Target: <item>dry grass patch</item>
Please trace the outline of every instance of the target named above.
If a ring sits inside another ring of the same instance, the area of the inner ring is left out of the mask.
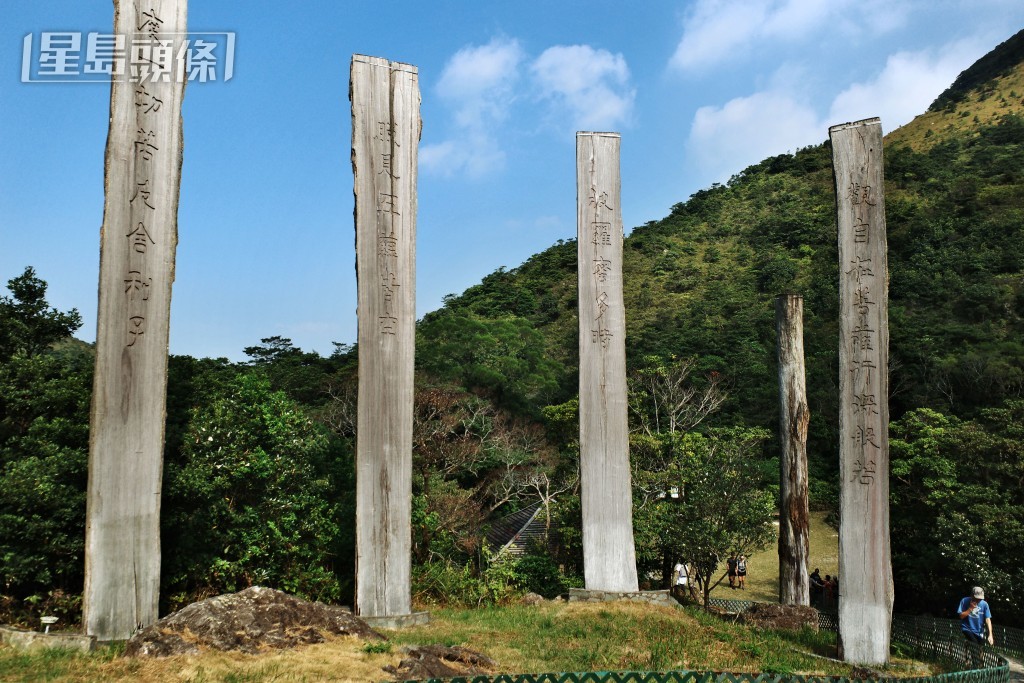
[[[255,655],[232,652],[207,651],[198,656],[176,656],[164,658],[123,658],[112,652],[102,652],[86,655],[55,651],[51,653],[21,653],[6,647],[0,648],[0,681],[52,681],[64,683],[90,683],[100,681],[129,681],[141,683],[179,682],[184,683],[236,683],[264,681],[287,683],[301,683],[319,681],[365,682],[386,680],[387,676],[382,670],[385,665],[399,663],[398,653],[368,653],[363,651],[363,641],[353,637],[336,637],[319,644],[281,651],[271,650]]]

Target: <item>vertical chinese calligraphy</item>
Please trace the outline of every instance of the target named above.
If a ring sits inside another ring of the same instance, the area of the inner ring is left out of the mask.
[[[160,576],[160,497],[163,462],[170,304],[174,271],[182,150],[181,107],[184,95],[184,80],[164,77],[141,77],[140,69],[149,74],[169,74],[187,36],[187,0],[115,0],[115,25],[110,40],[101,42],[103,60],[94,66],[111,77],[110,115],[105,160],[105,200],[101,244],[97,338],[91,421],[86,523],[83,617],[86,632],[103,640],[122,640],[157,618]]]
[[[888,497],[888,317],[887,312],[888,280],[881,128],[878,118],[830,128],[836,188],[840,274],[840,459],[841,491],[840,568],[844,589],[838,613],[844,660],[868,664],[884,664],[888,658],[893,589],[890,559]]]
[[[418,75],[415,66],[355,54],[351,63],[352,156],[355,196],[356,262],[358,286],[359,385],[356,448],[357,473],[356,490],[356,608],[359,614],[369,616],[407,615],[411,609],[411,474],[415,285],[416,167],[420,125]]]
[[[622,226],[620,200],[619,155],[620,135],[613,133],[577,133],[577,179],[580,387],[580,443],[585,581],[587,588],[632,592],[637,589],[626,418],[625,331],[622,272]]]
[[[150,245],[155,245],[160,233],[155,191],[158,184],[155,175],[162,166],[162,156],[168,154],[165,149],[162,153],[158,132],[164,129],[169,112],[161,109],[163,101],[158,95],[158,83],[141,83],[132,88],[135,125],[135,131],[132,142],[134,154],[134,176],[128,210],[131,216],[131,228],[125,236],[130,244],[124,278],[126,303],[128,307],[128,320],[124,347],[134,349],[146,332],[149,303],[148,292],[153,283],[148,255]],[[136,31],[155,43],[171,44],[160,35],[164,22],[160,17],[160,10],[152,6],[138,8]],[[172,49],[147,51],[147,68],[169,70]],[[146,296],[138,296],[141,287]]]

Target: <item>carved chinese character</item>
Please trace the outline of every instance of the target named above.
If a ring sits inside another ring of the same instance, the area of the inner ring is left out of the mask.
[[[393,257],[398,257],[397,246],[398,239],[392,236],[378,236],[378,256]]]
[[[871,329],[866,325],[858,325],[853,328],[851,335],[853,350],[853,356],[856,357],[860,352],[873,350],[873,337],[875,330]]]
[[[395,209],[395,202],[398,195],[380,192],[378,194],[378,213],[400,216],[401,214]]]
[[[388,122],[377,122],[377,132],[374,139],[389,145],[393,145],[397,147],[401,146],[397,141],[395,134],[396,130],[395,124]]]
[[[144,223],[138,222],[135,228],[126,235],[130,240],[135,252],[141,254],[145,254],[147,250],[148,244],[155,244],[155,240],[150,235]]]
[[[859,285],[862,281],[862,278],[869,277],[875,277],[870,267],[871,257],[858,257],[850,261],[851,265],[850,269],[846,271],[846,274],[853,274],[855,280]]]
[[[149,295],[149,288],[152,282],[152,278],[143,278],[140,271],[133,270],[128,272],[128,277],[124,279],[125,287],[125,293],[129,293],[129,298],[133,299],[141,293],[141,301],[148,301]]]
[[[136,139],[134,142],[135,149],[139,156],[148,161],[152,159],[152,152],[160,150],[152,143],[156,138],[156,131],[147,131],[140,127],[137,132]]]
[[[609,196],[607,192],[599,192],[596,187],[591,187],[590,190],[589,201],[589,205],[596,209],[605,208],[612,210],[613,208],[607,203]]]
[[[853,404],[854,414],[862,412],[868,415],[878,415],[877,405],[874,394],[868,394],[855,394],[853,397]]]
[[[853,205],[863,205],[874,206],[876,202],[871,185],[862,185],[856,182],[851,182],[848,189],[848,197]]]
[[[592,330],[592,342],[601,344],[603,348],[607,348],[612,337],[613,337],[613,333],[609,329],[599,326],[597,330]]]
[[[592,243],[599,246],[612,244],[611,239],[611,223],[609,222],[593,221],[591,225],[593,229],[593,236]]]
[[[854,433],[851,437],[857,447],[865,450],[869,445],[877,449],[880,447],[876,441],[876,436],[873,428],[858,425],[855,429]]]
[[[129,340],[128,347],[134,346],[139,336],[143,335],[145,332],[145,318],[142,316],[133,316],[129,318],[128,332]]]
[[[393,159],[393,155],[389,153],[381,153],[381,164],[382,168],[378,173],[378,175],[387,174],[391,179],[396,180],[400,178],[400,176],[395,175],[392,163]]]
[[[608,305],[609,298],[606,292],[601,292],[596,300],[598,313],[597,319],[600,320],[609,308],[609,303]]]
[[[859,480],[861,484],[868,485],[872,484],[876,471],[875,460],[865,460],[867,461],[856,460],[853,466],[854,475],[850,481],[855,481]]]
[[[854,378],[854,383],[862,371],[864,374],[864,386],[870,386],[872,382],[872,370],[877,369],[873,359],[851,359],[850,364],[850,371]]]
[[[611,269],[611,260],[610,260],[599,257],[594,259],[593,258],[594,268],[593,273],[599,282],[606,282]]]
[[[158,112],[163,103],[161,99],[150,94],[144,86],[140,86],[135,90],[136,98],[135,104],[142,113],[153,113]]]
[[[390,277],[382,283],[383,300],[384,302],[386,311],[391,312],[397,290],[400,286],[395,278],[394,274],[389,274]]]
[[[147,33],[156,38],[164,22],[157,15],[155,9],[150,8],[149,11],[142,12],[139,18],[140,24],[136,30],[141,33]]]
[[[381,333],[395,335],[397,332],[397,327],[398,321],[397,317],[387,315],[382,316],[378,316],[379,328]]]
[[[156,209],[149,201],[151,193],[149,186],[149,179],[141,183],[137,183],[136,191],[131,198],[129,203],[134,203],[136,199],[140,197],[145,205],[146,206],[151,209]]]
[[[854,224],[854,243],[869,243],[869,237],[870,223],[859,221]]]

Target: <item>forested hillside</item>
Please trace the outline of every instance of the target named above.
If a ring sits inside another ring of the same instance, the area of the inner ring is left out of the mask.
[[[1021,605],[1020,574],[1008,558],[1020,554],[1022,464],[1012,436],[1024,382],[1024,39],[1022,31],[967,70],[927,113],[885,138],[886,205],[890,255],[891,403],[895,437],[893,491],[898,600],[903,608],[939,604],[971,581],[999,585],[1006,599]],[[807,368],[812,417],[809,448],[816,505],[831,507],[837,494],[838,255],[830,149],[827,143],[764,160],[672,207],[667,218],[635,228],[625,242],[627,353],[634,374],[674,358],[692,359],[690,380],[698,389],[717,382],[729,396],[704,424],[777,428],[773,297],[789,290],[804,295]],[[489,326],[517,326],[542,336],[548,366],[534,364],[534,381],[518,391],[501,384],[505,400],[561,402],[571,400],[576,390],[576,245],[572,241],[557,244],[513,270],[493,273],[424,319],[418,348],[433,373],[475,390],[494,388],[474,375],[475,353],[488,354]],[[446,351],[456,339],[476,340],[457,358]],[[964,436],[965,429],[1001,442],[996,449]],[[935,426],[929,437],[917,431],[918,421]],[[775,450],[774,440],[765,443],[766,458]],[[471,326],[480,336],[461,336]]]
[[[924,115],[886,137],[886,192],[890,277],[893,550],[898,610],[948,613],[967,585],[983,584],[1001,623],[1024,623],[1024,459],[1024,32],[1009,40],[968,70]],[[707,572],[729,551],[764,546],[777,491],[774,296],[791,291],[804,294],[813,505],[833,510],[838,496],[838,260],[830,151],[827,143],[767,159],[673,206],[664,219],[636,227],[625,240],[624,266],[636,537],[641,574],[652,587],[666,580],[680,558]],[[526,588],[550,595],[580,582],[577,416],[576,243],[559,242],[513,270],[498,270],[418,323],[414,442],[414,598],[419,602],[497,603]],[[174,356],[170,362],[163,504],[163,610],[209,595],[258,583],[325,600],[350,600],[353,568],[354,415],[357,349],[341,345],[328,358],[296,348],[286,339],[271,337],[246,350],[248,363]],[[17,617],[44,608],[73,617],[80,606],[91,350],[67,339],[81,323],[76,313],[55,311],[46,304],[44,275],[30,270],[10,280],[0,313],[0,610]],[[499,518],[539,501],[549,540],[515,561],[496,561],[484,535]]]

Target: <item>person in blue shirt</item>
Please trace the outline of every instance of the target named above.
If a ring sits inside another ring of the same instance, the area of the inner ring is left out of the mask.
[[[990,645],[994,645],[994,639],[991,618],[991,613],[989,605],[984,599],[984,590],[980,587],[973,587],[972,596],[964,597],[960,602],[958,612],[961,623],[961,629],[968,641],[979,645],[986,642]]]

